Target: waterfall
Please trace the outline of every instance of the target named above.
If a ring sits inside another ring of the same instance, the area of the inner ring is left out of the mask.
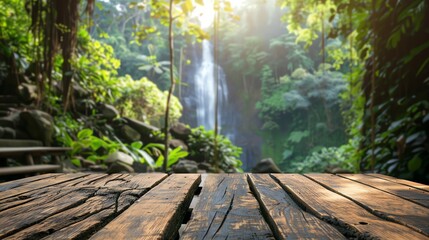
[[[209,41],[205,40],[202,43],[202,57],[201,62],[196,72],[194,79],[194,86],[196,106],[196,116],[197,124],[203,126],[208,130],[213,130],[215,127],[215,89],[216,85],[215,78],[215,71],[218,71],[218,123],[219,127],[223,125],[222,118],[222,113],[228,99],[228,90],[225,78],[225,75],[221,67],[215,65],[213,61],[212,47]]]

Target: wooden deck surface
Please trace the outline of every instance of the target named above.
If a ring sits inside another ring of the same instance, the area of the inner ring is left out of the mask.
[[[169,176],[161,173],[145,174],[80,174],[46,174],[0,184],[0,239],[205,239],[407,239],[429,239],[429,187],[425,185],[377,174],[350,174],[342,175],[320,174],[204,174],[174,174]]]

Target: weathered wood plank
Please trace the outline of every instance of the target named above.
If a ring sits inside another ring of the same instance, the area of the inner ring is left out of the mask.
[[[280,186],[267,174],[249,174],[249,178],[252,190],[255,194],[261,206],[266,218],[270,224],[272,229],[278,239],[345,239],[345,237],[333,227],[327,223],[308,213],[302,210]]]
[[[375,177],[380,178],[397,183],[413,187],[419,189],[429,192],[429,185],[421,184],[422,183],[413,182],[408,180],[400,179],[385,175],[379,174],[365,174],[367,175]]]
[[[89,176],[89,174],[84,174],[80,173],[78,174],[65,174],[57,175],[53,174],[48,178],[42,179],[39,181],[29,182],[25,182],[18,185],[20,186],[16,186],[10,189],[6,189],[6,191],[1,192],[0,196],[0,200],[6,199],[7,198],[14,197],[18,195],[26,193],[43,188],[45,188],[51,186],[81,178],[87,176]]]
[[[104,221],[108,220],[116,216],[166,176],[165,174],[142,174],[138,175],[118,174],[113,175],[98,175],[91,178],[87,177],[85,181],[75,182],[75,184],[65,183],[41,189],[32,193],[29,201],[15,207],[0,211],[0,226],[8,226],[0,231],[0,238],[13,239],[39,239],[46,236],[58,239],[70,239],[82,237],[92,233],[92,230],[104,224]],[[70,228],[69,225],[75,225],[75,229]],[[76,229],[80,229],[80,232],[76,233]]]
[[[90,239],[172,239],[176,234],[179,228],[185,213],[192,199],[193,194],[198,187],[200,180],[200,175],[194,174],[177,174],[169,177],[142,197],[134,204],[93,236]]]
[[[369,210],[373,213],[381,217],[397,222],[414,229],[428,236],[429,236],[429,209],[391,194],[379,190],[335,175],[325,174],[308,174],[307,176],[311,178],[332,190],[341,194],[355,201]]]
[[[29,177],[7,182],[0,183],[0,193],[7,190],[22,186],[31,182],[39,181],[40,180],[49,178],[56,175],[59,175],[59,173],[51,173],[49,174],[43,174]]]
[[[244,174],[219,174],[215,175],[208,175],[206,179],[200,195],[200,199],[197,205],[193,210],[191,218],[183,232],[181,239],[233,239],[273,239],[272,233],[259,210],[259,205],[257,201],[251,193]]]
[[[384,220],[377,217],[367,211],[349,199],[327,189],[307,177],[297,174],[273,174],[273,176],[279,180],[283,188],[293,195],[294,199],[298,201],[310,212],[320,218],[335,224],[343,228],[343,232],[346,236],[363,238],[394,239],[429,239],[425,236],[402,225]],[[359,189],[354,190],[359,191]]]
[[[127,184],[127,180],[120,178],[125,175],[125,178],[130,177],[128,174],[114,174],[110,175],[104,174],[70,174],[62,175],[46,180],[50,180],[47,182],[39,182],[36,186],[32,185],[27,186],[23,189],[13,189],[13,191],[7,191],[5,196],[14,195],[5,199],[0,199],[0,210],[2,210],[16,206],[31,201],[40,197],[44,197],[42,193],[48,193],[51,191],[58,189],[65,189],[81,187],[83,188],[88,187],[104,187],[106,184],[113,185],[108,183],[117,181],[117,182],[121,183],[125,181]],[[33,187],[36,189],[27,191],[29,189]]]
[[[60,189],[57,191],[52,191],[45,195],[45,196],[12,208],[7,209],[0,212],[0,226],[7,226],[0,229],[0,240],[16,232],[34,224],[50,216],[72,207],[80,205],[96,192],[96,189],[79,189],[75,190],[67,189]]]
[[[390,181],[383,179],[361,174],[342,174],[338,176],[340,176],[359,182],[378,189],[395,195],[413,202],[426,207],[429,207],[429,192],[428,192],[408,186]]]

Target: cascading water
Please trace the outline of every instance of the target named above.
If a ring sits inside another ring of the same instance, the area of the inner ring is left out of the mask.
[[[225,79],[225,75],[221,67],[215,65],[213,61],[212,47],[209,41],[205,40],[202,43],[202,59],[194,78],[194,86],[196,106],[196,116],[197,124],[203,126],[209,130],[213,130],[215,127],[215,110],[216,92],[215,90],[216,86],[215,71],[218,71],[218,118],[218,126],[222,126],[222,111],[228,99],[228,88]]]

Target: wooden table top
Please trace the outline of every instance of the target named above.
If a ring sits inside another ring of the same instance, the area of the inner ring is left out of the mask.
[[[46,174],[0,184],[0,239],[205,239],[373,239],[429,239],[429,186],[377,174],[353,174],[347,175],[313,174],[174,174],[169,176],[161,173],[145,174],[115,174],[111,175],[78,173],[79,174]]]

